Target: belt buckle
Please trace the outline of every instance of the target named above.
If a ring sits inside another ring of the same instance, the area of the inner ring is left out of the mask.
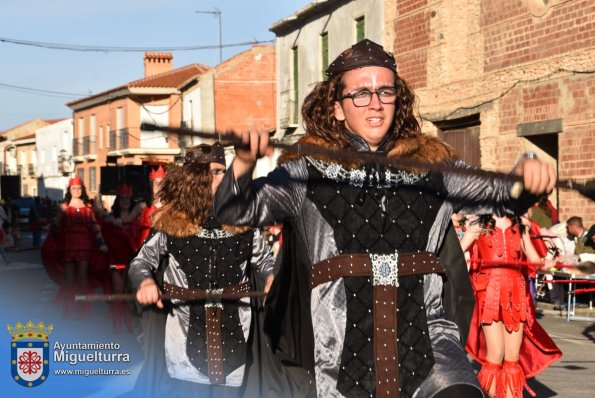
[[[209,308],[213,307],[223,309],[223,307],[222,303],[220,299],[207,299],[206,303],[205,304],[205,308]],[[223,294],[223,289],[206,289],[207,295],[215,294],[219,295]]]
[[[381,285],[399,287],[398,276],[398,252],[384,255],[378,254],[370,254],[369,256],[372,264],[373,286]]]

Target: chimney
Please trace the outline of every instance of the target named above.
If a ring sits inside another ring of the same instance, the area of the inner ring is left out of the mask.
[[[172,63],[173,57],[171,53],[151,53],[147,52],[144,56],[144,78],[165,72],[171,71],[174,68]]]

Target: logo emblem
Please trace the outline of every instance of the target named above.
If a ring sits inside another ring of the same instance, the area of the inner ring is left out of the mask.
[[[46,326],[42,321],[36,325],[31,320],[24,325],[19,322],[13,327],[12,325],[7,325],[8,331],[12,335],[11,348],[11,371],[13,379],[19,384],[26,387],[36,387],[45,381],[49,374],[49,335],[53,329],[53,325]]]

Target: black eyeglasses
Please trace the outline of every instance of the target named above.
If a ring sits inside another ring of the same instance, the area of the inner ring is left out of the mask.
[[[338,98],[339,102],[340,101],[350,97],[355,107],[363,107],[367,106],[371,103],[373,94],[376,94],[382,104],[393,104],[396,102],[397,92],[394,87],[384,87],[386,88],[381,88],[376,91],[362,90],[351,93],[349,93]]]

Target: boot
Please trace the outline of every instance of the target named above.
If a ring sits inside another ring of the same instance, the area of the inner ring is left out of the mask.
[[[505,398],[508,390],[512,393],[513,398],[523,398],[523,387],[534,397],[536,397],[535,393],[526,383],[526,379],[522,369],[518,361],[509,361],[503,360],[502,370],[500,374],[500,389],[503,397]]]
[[[478,380],[482,390],[486,396],[489,396],[489,392],[495,383],[495,397],[499,397],[499,385],[498,380],[500,379],[501,369],[501,365],[492,363],[486,360],[478,374]]]

